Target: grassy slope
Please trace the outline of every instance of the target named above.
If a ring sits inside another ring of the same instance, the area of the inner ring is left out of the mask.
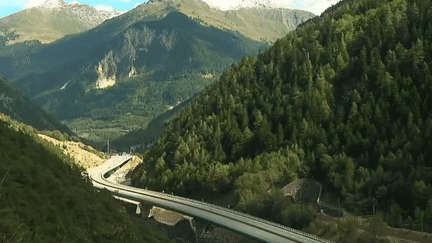
[[[76,242],[170,242],[164,238],[156,234],[152,228],[138,228],[122,211],[121,205],[106,191],[96,192],[90,184],[82,180],[78,169],[67,156],[62,155],[60,147],[55,147],[36,136],[37,131],[31,128],[2,116],[0,123],[0,153],[2,158],[0,165],[0,191],[0,242]]]

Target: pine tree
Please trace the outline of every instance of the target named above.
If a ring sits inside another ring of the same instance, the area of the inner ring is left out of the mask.
[[[347,66],[347,64],[343,57],[343,56],[340,52],[337,56],[336,60],[337,62],[337,69],[336,69],[338,73],[345,69]]]
[[[418,206],[421,208],[425,208],[427,201],[430,196],[430,194],[428,188],[423,180],[421,180],[415,182],[412,189],[412,196],[414,205]]]
[[[346,46],[345,40],[344,33],[342,32],[340,47],[341,51],[341,55],[343,59],[344,62],[348,62],[350,60],[350,56],[347,49],[347,44]]]

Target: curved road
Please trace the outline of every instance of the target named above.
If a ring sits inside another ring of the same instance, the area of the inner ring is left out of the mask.
[[[177,196],[118,184],[107,181],[104,175],[108,172],[126,163],[133,158],[129,155],[123,156],[115,156],[108,160],[102,165],[91,169],[87,171],[90,179],[95,187],[100,189],[105,188],[110,191],[116,196],[136,201],[150,203],[150,204],[188,215],[204,219],[219,225],[250,236],[257,239],[267,242],[282,243],[305,243],[332,242],[327,240],[278,224],[249,215],[225,208],[195,200],[190,199]]]

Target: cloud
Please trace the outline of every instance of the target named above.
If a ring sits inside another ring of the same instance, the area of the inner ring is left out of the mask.
[[[25,7],[28,8],[35,7],[43,4],[46,0],[26,0],[25,3],[26,1]]]
[[[99,11],[111,11],[115,10],[112,6],[104,5],[98,5],[94,6],[95,9]]]
[[[69,1],[68,4],[82,4],[82,3],[76,0],[72,1]]]
[[[325,1],[317,1],[316,3],[306,7],[307,8],[303,9],[311,12],[317,15],[319,15],[329,7],[336,4],[342,0],[329,0]]]
[[[118,1],[125,2],[131,2],[131,0],[120,0]]]

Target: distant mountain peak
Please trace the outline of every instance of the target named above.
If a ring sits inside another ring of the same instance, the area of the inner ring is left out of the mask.
[[[41,7],[46,8],[58,8],[67,6],[67,4],[62,0],[46,0],[41,6]]]
[[[148,0],[148,2],[146,3],[150,4],[155,3],[162,2],[165,0]]]
[[[43,0],[43,4],[29,8],[14,14],[0,19],[0,36],[3,33],[10,33],[6,36],[8,45],[30,41],[39,41],[44,44],[53,42],[65,36],[74,34],[89,30],[103,23],[105,20],[110,19],[125,13],[125,11],[118,11],[111,7],[98,6],[94,7],[75,1],[68,3],[64,2],[67,0]]]
[[[127,12],[128,11],[120,11],[112,8],[102,7],[96,7],[95,9],[102,15],[103,15],[105,19],[110,19],[123,14]]]
[[[217,1],[215,0],[201,0],[203,1],[213,8],[216,8],[224,11],[229,10],[233,10],[243,8],[288,8],[292,7],[285,3],[281,1],[263,0],[241,0],[231,1],[230,3]]]
[[[266,0],[233,0],[229,1],[211,0],[202,0],[210,6],[210,7],[224,11],[231,10],[236,10],[244,8],[261,8],[259,9],[277,8],[292,9],[308,11],[313,13],[319,15],[326,9],[331,6],[337,3],[342,0],[333,0],[311,1],[303,1],[304,3],[300,4],[302,1],[298,1]]]

